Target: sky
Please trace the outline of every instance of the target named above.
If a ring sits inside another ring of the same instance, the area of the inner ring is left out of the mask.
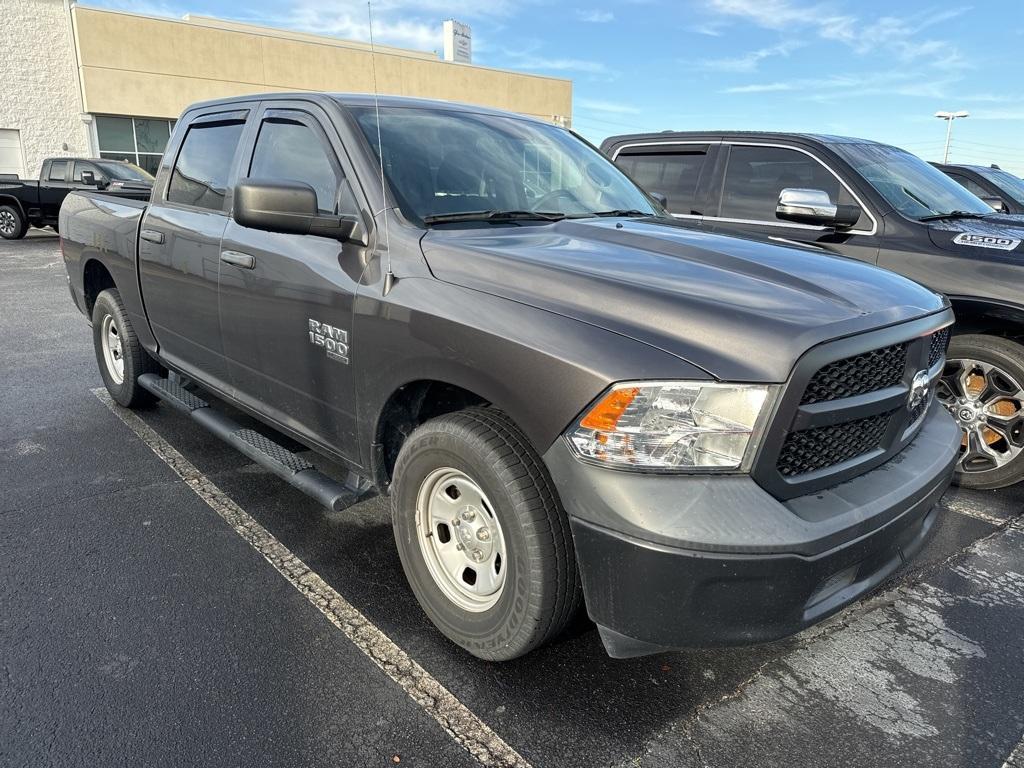
[[[373,0],[375,41],[432,52],[442,50],[442,21],[452,17],[472,26],[474,64],[563,77],[573,80],[573,127],[596,144],[613,134],[643,131],[728,129],[820,132],[871,139],[901,146],[929,160],[942,160],[946,124],[934,112],[967,110],[971,117],[954,122],[949,162],[991,164],[1024,175],[1024,0],[975,0],[975,5],[917,0],[624,0],[605,3],[547,3],[536,0],[490,0],[478,3],[446,0]],[[149,0],[87,0],[82,4],[174,17],[192,13],[361,40],[368,40],[367,5],[362,0]]]

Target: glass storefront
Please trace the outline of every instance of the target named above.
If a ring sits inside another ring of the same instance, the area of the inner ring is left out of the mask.
[[[174,120],[109,116],[96,116],[95,120],[100,156],[104,158],[124,160],[133,163],[155,175],[175,121]]]

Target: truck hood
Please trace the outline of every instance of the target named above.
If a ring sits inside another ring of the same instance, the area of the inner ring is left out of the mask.
[[[1024,257],[1024,215],[1000,214],[993,214],[982,219],[952,219],[928,222],[930,240],[939,248],[969,257],[983,257],[987,255],[1003,255],[1012,254],[1018,257]]]
[[[567,316],[647,343],[677,356],[725,381],[783,382],[796,360],[809,348],[821,342],[913,319],[942,310],[947,304],[941,296],[891,272],[815,250],[779,246],[748,239],[713,235],[650,220],[588,219],[525,226],[439,227],[429,230],[420,242],[430,269],[438,279]]]

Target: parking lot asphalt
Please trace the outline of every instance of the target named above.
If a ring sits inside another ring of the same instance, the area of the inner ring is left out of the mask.
[[[375,499],[338,514],[324,510],[165,406],[124,414],[92,392],[100,387],[89,327],[70,301],[56,237],[35,233],[26,241],[0,243],[0,745],[0,765],[289,765],[476,765],[457,714],[407,684],[410,667],[419,670],[509,751],[475,752],[484,763],[547,766],[921,765],[1022,766],[1024,663],[1024,489],[947,493],[937,532],[916,562],[871,597],[824,624],[787,641],[751,648],[697,650],[624,661],[608,659],[586,621],[558,643],[510,664],[481,663],[448,643],[427,621],[406,585],[394,547],[385,499]],[[201,478],[305,569],[294,579],[226,517],[152,441],[168,446]],[[303,586],[311,574],[406,659],[390,667],[366,647],[361,630],[345,631]]]

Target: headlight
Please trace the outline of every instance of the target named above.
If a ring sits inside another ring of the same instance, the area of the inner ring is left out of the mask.
[[[706,468],[736,469],[741,466],[772,390],[770,386],[676,381],[672,382],[630,382],[615,385],[600,398],[566,434],[569,442],[580,457],[612,467],[642,470],[687,470]]]

